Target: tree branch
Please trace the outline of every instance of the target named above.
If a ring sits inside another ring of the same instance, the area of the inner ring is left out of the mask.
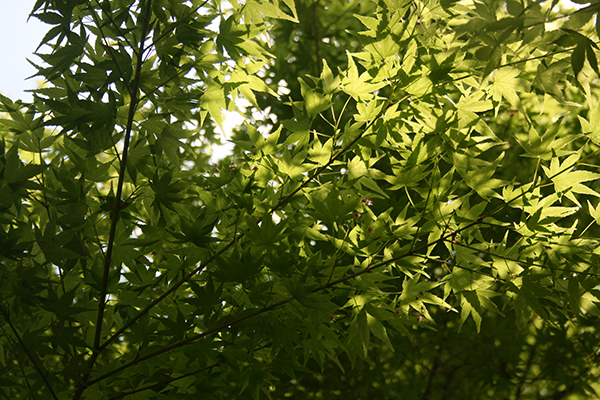
[[[140,357],[88,382],[89,386],[108,378],[132,366],[148,360],[160,355],[171,351],[205,337],[264,313],[280,307],[296,299],[297,297],[293,296],[288,298],[241,316],[229,321],[224,322],[217,326],[192,336],[184,340],[156,351],[143,357]],[[417,253],[451,238],[454,233],[450,233],[442,236],[438,239],[427,243],[417,249],[409,251],[403,254],[370,266],[364,269],[313,289],[310,292],[314,293],[331,288],[336,285],[353,279],[367,273],[371,273],[375,270],[410,256],[414,256]],[[482,217],[455,232],[461,232],[481,223]]]
[[[234,245],[238,241],[244,237],[246,233],[240,233],[219,251],[202,263],[195,269],[187,274],[180,280],[148,305],[126,323],[102,344],[99,348],[101,351],[131,326],[140,318],[164,299],[174,292],[190,278],[205,268],[219,256]],[[361,139],[364,135],[373,125],[394,103],[388,100],[388,105],[370,122],[367,125],[357,137],[339,152],[334,152],[327,163],[318,169],[297,188],[277,203],[268,213],[271,214],[289,202],[291,198],[304,188],[315,178],[331,165],[338,158],[352,147],[357,141]],[[262,221],[262,216],[257,222]]]
[[[140,392],[146,390],[160,388],[184,378],[195,375],[199,373],[219,366],[220,364],[217,362],[206,367],[183,375],[150,385],[146,386],[126,392],[124,392],[116,396],[110,398],[109,400],[115,400],[120,399],[126,396]]]
[[[99,307],[93,348],[96,352],[99,349],[104,310],[106,305],[105,302],[107,294],[109,274],[112,261],[112,253],[116,236],[116,229],[122,204],[121,199],[125,178],[128,148],[134,120],[135,113],[137,109],[137,100],[140,76],[143,60],[143,49],[148,26],[151,0],[147,0],[142,11],[142,35],[140,42],[135,75],[133,83],[131,99],[121,160],[114,206],[111,214],[111,224],[104,263],[104,267],[101,290],[99,298]]]
[[[528,357],[524,371],[520,379],[515,392],[515,400],[519,400],[521,397],[523,386],[527,375],[530,369],[534,359],[536,351],[536,344],[533,344],[530,349]]]
[[[18,332],[16,328],[13,324],[7,311],[0,304],[0,312],[9,326],[11,330],[15,336],[17,341],[38,374],[43,381],[47,389],[50,393],[53,399],[58,400],[58,399],[54,391],[47,378],[47,373],[44,373],[41,368],[36,361],[32,353],[28,349]]]
[[[112,260],[112,253],[116,236],[116,231],[122,203],[121,198],[123,189],[126,170],[128,149],[136,111],[138,103],[138,95],[140,76],[143,62],[144,46],[149,24],[151,5],[151,0],[146,0],[142,7],[140,14],[142,27],[140,42],[137,54],[136,67],[133,83],[130,93],[131,97],[127,122],[125,133],[122,156],[120,161],[120,165],[115,202],[111,215],[111,223],[106,252],[104,259],[104,264],[101,288],[98,300],[98,312],[97,316],[93,347],[93,353],[88,362],[88,372],[92,367],[101,351],[100,344],[103,322],[103,318],[106,305],[106,301],[110,271]],[[74,398],[78,400],[85,389],[86,385],[81,385],[78,389]],[[83,378],[84,383],[89,376],[89,372]]]

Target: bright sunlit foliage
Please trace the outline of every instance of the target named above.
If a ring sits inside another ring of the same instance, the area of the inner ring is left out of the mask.
[[[0,397],[30,399],[480,399],[587,399],[599,396],[600,288],[600,116],[597,15],[600,5],[596,0],[568,9],[559,1],[242,0],[38,0],[32,14],[50,28],[39,48],[38,75],[46,81],[29,105],[0,96]],[[244,117],[232,136],[233,151],[217,162],[210,158],[230,111]]]

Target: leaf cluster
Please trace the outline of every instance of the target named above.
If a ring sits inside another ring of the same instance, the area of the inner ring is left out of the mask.
[[[0,317],[0,397],[17,398],[89,399],[228,398],[528,398],[589,398],[600,393],[597,343],[600,213],[598,180],[600,122],[597,53],[596,1],[568,11],[557,1],[374,1],[255,0],[239,1],[99,0],[37,1],[31,15],[52,26],[40,44],[38,74],[46,80],[30,104],[0,96]],[[232,153],[220,160],[210,157],[232,112],[244,116],[244,123],[234,129]]]

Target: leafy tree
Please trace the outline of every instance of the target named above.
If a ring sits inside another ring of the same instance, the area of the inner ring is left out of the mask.
[[[598,397],[599,384],[600,218],[598,179],[600,132],[596,20],[600,4],[595,0],[568,11],[558,1],[260,0],[189,0],[38,0],[31,15],[51,25],[39,48],[38,74],[46,80],[30,104],[0,96],[2,107],[0,154],[0,397],[7,398],[94,399],[221,399],[264,398],[549,399]],[[210,149],[219,143],[227,110],[241,112],[246,122],[235,130],[233,153],[214,164]]]

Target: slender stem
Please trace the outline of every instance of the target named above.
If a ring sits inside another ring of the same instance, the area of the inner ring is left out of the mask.
[[[179,342],[156,351],[143,357],[140,357],[115,369],[108,372],[103,375],[88,382],[89,385],[93,385],[110,377],[132,366],[169,352],[200,339],[247,320],[280,307],[296,299],[296,296],[290,297],[236,318],[232,320],[226,321],[217,326],[192,336]],[[331,288],[341,283],[346,282],[367,273],[373,272],[374,270],[415,254],[439,243],[452,238],[454,233],[443,235],[438,239],[427,243],[416,249],[407,252],[403,254],[385,261],[372,265],[364,269],[313,289],[310,292],[314,293]],[[475,221],[454,232],[459,233],[481,223],[482,217]]]
[[[425,202],[425,205],[421,213],[416,233],[415,233],[413,241],[411,245],[411,249],[413,248],[416,243],[417,242],[419,233],[422,226],[422,225],[419,224],[424,220],[426,212],[427,212],[428,208],[428,206],[431,194],[433,190],[434,180],[433,173],[432,175],[431,182],[427,195]],[[436,166],[438,165],[437,160],[434,165]],[[408,190],[406,186],[405,188],[408,195]],[[416,211],[416,206],[415,209]]]
[[[105,348],[120,335],[137,321],[141,317],[165,298],[175,291],[191,277],[200,271],[231,247],[240,239],[244,236],[243,232],[234,239],[229,242],[226,246],[209,258],[194,270],[187,274],[175,284],[143,309],[135,316],[125,324],[101,345],[99,349],[102,350]]]
[[[97,350],[101,351],[131,326],[140,318],[165,298],[174,292],[190,278],[195,275],[222,254],[234,245],[238,241],[246,235],[242,232],[233,239],[219,251],[202,263],[195,269],[187,274],[175,284],[143,309],[106,340]],[[352,147],[373,125],[380,117],[384,115],[385,111],[395,103],[390,101],[386,107],[369,123],[357,137],[340,151],[333,154],[327,163],[318,169],[297,188],[277,203],[268,213],[271,214],[289,202],[294,195],[304,188],[315,178],[331,165],[338,158]],[[261,217],[257,222],[262,221]]]
[[[319,5],[319,0],[317,0],[312,4],[313,30],[314,30],[313,34],[314,44],[315,42],[316,74],[317,76],[321,74],[322,67],[321,63],[320,48],[320,42],[321,38],[319,36],[317,9]]]
[[[429,376],[428,377],[426,386],[421,397],[422,400],[429,400],[432,389],[434,379],[438,373],[438,370],[441,363],[440,361],[442,350],[441,344],[439,345],[433,363],[429,372]]]
[[[153,47],[155,45],[166,36],[175,30],[177,27],[188,19],[192,16],[197,15],[198,11],[208,3],[208,0],[205,0],[203,3],[198,6],[191,12],[187,15],[182,18],[181,18],[171,25],[170,28],[161,33],[161,35],[157,38],[151,44]]]
[[[523,386],[527,375],[530,370],[536,353],[536,349],[537,345],[533,344],[530,349],[528,357],[525,368],[517,386],[515,394],[515,400],[519,400],[521,397]]]
[[[36,360],[23,341],[16,328],[12,322],[8,313],[4,308],[4,307],[0,305],[0,312],[5,320],[9,326],[15,337],[20,346],[32,364],[37,373],[43,381],[47,389],[51,395],[53,399],[58,400],[58,399],[47,377],[47,373],[44,373]]]
[[[172,378],[150,385],[142,387],[126,392],[120,394],[110,398],[109,400],[115,400],[120,399],[129,395],[137,393],[145,390],[161,388],[179,380],[187,377],[195,375],[199,373],[219,366],[220,364],[218,362],[201,369],[197,370]]]
[[[135,113],[137,109],[137,99],[140,76],[143,60],[143,49],[148,26],[151,0],[147,0],[142,11],[142,34],[139,47],[135,76],[133,83],[128,117],[121,161],[115,198],[115,202],[112,212],[111,224],[104,263],[103,277],[99,299],[99,305],[94,342],[94,348],[96,352],[100,346],[101,331],[103,323],[103,316],[106,305],[106,301],[112,253],[116,236],[116,230],[122,204],[121,199],[124,183],[128,150],[134,119]]]
[[[372,265],[364,269],[350,275],[345,276],[327,284],[318,287],[312,290],[311,293],[324,290],[343,282],[353,279],[366,273],[370,273],[374,270],[393,263],[407,257],[416,255],[432,246],[453,238],[454,235],[481,223],[482,223],[482,217],[477,220],[478,221],[473,222],[454,232],[443,235],[438,239],[427,243],[415,249],[412,249],[405,253],[387,260]]]
[[[390,100],[387,106],[367,125],[355,139],[338,152],[333,154],[328,162],[320,168],[318,169],[297,188],[288,195],[282,199],[271,209],[270,214],[289,202],[289,200],[301,190],[305,188],[308,184],[325,170],[331,166],[333,162],[337,160],[342,155],[345,153],[361,139],[362,139],[367,132],[384,114],[394,103]]]
[[[116,57],[115,58],[114,50],[109,44],[103,31],[101,26],[101,22],[98,18],[89,0],[88,0],[87,4],[95,24],[96,24],[101,35],[103,41],[108,53],[110,53],[111,57],[120,76],[123,77],[125,76],[121,69]],[[133,97],[131,89],[127,83],[123,82],[127,90],[131,97]],[[113,22],[114,27],[120,32],[120,28]],[[107,15],[111,22],[113,21],[110,15]],[[125,38],[124,40],[129,44],[128,40]],[[95,2],[100,6],[97,1]],[[136,53],[135,49],[132,50]],[[130,45],[132,48],[134,47]]]
[[[141,17],[142,29],[140,41],[137,52],[136,69],[133,82],[130,93],[131,97],[122,153],[120,164],[115,203],[111,215],[111,223],[106,251],[104,258],[104,263],[102,283],[98,301],[98,310],[93,348],[93,353],[88,362],[88,366],[87,370],[90,371],[102,350],[100,343],[102,331],[104,313],[106,306],[106,299],[108,292],[108,283],[112,261],[112,254],[116,237],[116,232],[122,203],[121,199],[123,190],[127,163],[127,157],[129,144],[133,127],[134,119],[138,103],[138,93],[141,70],[143,62],[144,46],[149,24],[151,5],[151,0],[146,0],[140,13]],[[74,399],[79,399],[87,386],[84,384],[78,387]],[[85,383],[89,376],[89,372],[82,378]]]
[[[120,36],[130,48],[131,47],[135,54],[138,55],[135,49],[123,31],[113,18],[111,13],[105,13],[106,17],[114,29],[118,31]],[[91,12],[92,17],[94,18],[95,22],[103,37],[105,44],[109,47],[107,41],[101,28],[102,23],[97,19],[97,15],[93,12]],[[99,0],[94,0],[100,9],[104,12],[100,3]],[[88,1],[88,5],[91,7],[89,0]],[[124,75],[119,71],[122,77]],[[117,64],[118,69],[118,63],[114,62]],[[110,11],[113,12],[113,10]]]
[[[150,389],[157,389],[168,385],[181,379],[198,374],[198,373],[213,369],[213,368],[220,367],[220,363],[216,362],[212,364],[200,369],[195,370],[191,372],[167,379],[157,383],[146,386],[140,387],[136,389],[126,392],[120,393],[120,394],[110,398],[109,400],[115,400],[120,399],[126,396]],[[254,353],[254,352],[271,346],[273,343],[268,343],[266,344],[248,351]]]
[[[220,331],[228,327],[236,324],[279,307],[290,302],[295,299],[293,296],[270,305],[261,309],[256,310],[252,312],[221,324],[204,332],[192,336],[182,341],[156,351],[143,357],[140,357],[113,370],[89,382],[89,385],[92,385],[108,378],[132,366],[153,358],[159,355],[166,353],[183,346],[191,343],[199,339]]]

